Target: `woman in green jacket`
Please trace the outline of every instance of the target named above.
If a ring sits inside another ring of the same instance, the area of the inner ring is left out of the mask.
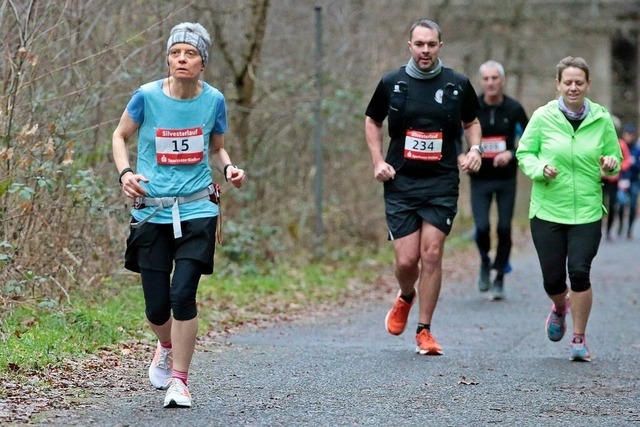
[[[561,341],[566,330],[565,318],[571,306],[573,333],[571,344],[571,360],[590,361],[590,353],[585,341],[585,332],[592,304],[590,275],[591,263],[597,252],[601,238],[601,221],[605,212],[602,202],[601,172],[607,175],[617,174],[622,157],[614,125],[609,112],[586,97],[590,87],[589,68],[583,58],[566,56],[557,66],[557,90],[561,96],[535,111],[520,140],[516,155],[520,168],[533,182],[529,215],[532,238],[540,261],[545,291],[554,304],[545,324],[548,338],[553,341]],[[571,289],[569,294],[566,281],[568,271]]]

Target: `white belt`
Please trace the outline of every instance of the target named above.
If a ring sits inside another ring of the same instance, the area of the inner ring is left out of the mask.
[[[180,221],[179,205],[207,198],[215,192],[214,185],[210,184],[207,188],[187,196],[171,197],[160,197],[156,198],[150,197],[146,197],[136,198],[134,209],[141,209],[154,206],[156,207],[153,212],[141,221],[131,224],[131,228],[137,228],[146,223],[161,210],[167,207],[171,206],[172,212],[172,217],[174,236],[176,239],[182,237]]]

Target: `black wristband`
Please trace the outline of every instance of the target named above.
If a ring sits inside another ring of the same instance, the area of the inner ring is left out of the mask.
[[[227,174],[226,174],[228,167],[234,166],[233,167],[237,168],[238,167],[234,165],[231,163],[227,164],[226,164],[223,169],[223,174],[226,182],[228,182]]]
[[[133,171],[130,167],[126,167],[120,172],[118,181],[120,185],[121,183],[122,185],[122,178],[125,174],[129,172],[133,173]]]

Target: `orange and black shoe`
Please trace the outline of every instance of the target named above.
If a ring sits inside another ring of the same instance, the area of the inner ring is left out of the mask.
[[[423,328],[416,336],[416,344],[417,342],[416,353],[423,355],[442,355],[443,353],[442,348],[431,334],[429,330]]]
[[[411,303],[406,302],[401,296],[399,292],[392,308],[390,309],[385,318],[385,325],[388,332],[393,335],[399,335],[403,333],[406,327],[410,310],[417,297],[415,293]]]

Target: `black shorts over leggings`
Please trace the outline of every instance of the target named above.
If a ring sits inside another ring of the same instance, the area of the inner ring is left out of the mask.
[[[215,247],[216,216],[185,221],[181,223],[183,237],[174,239],[172,224],[161,224],[147,223],[136,229],[132,228],[127,243],[125,258],[125,267],[131,271],[140,272],[144,294],[147,318],[152,324],[161,325],[167,322],[173,313],[174,319],[184,321],[193,319],[197,316],[196,295],[201,274],[211,274],[213,270],[213,258]]]
[[[169,272],[173,271],[173,261],[179,259],[192,259],[203,263],[201,274],[211,274],[213,270],[213,260],[215,248],[215,238],[217,217],[210,217],[206,218],[199,218],[181,222],[182,238],[174,239],[172,224],[157,224],[148,222],[140,227],[130,229],[125,256],[125,268],[134,272],[139,272],[143,269]]]

